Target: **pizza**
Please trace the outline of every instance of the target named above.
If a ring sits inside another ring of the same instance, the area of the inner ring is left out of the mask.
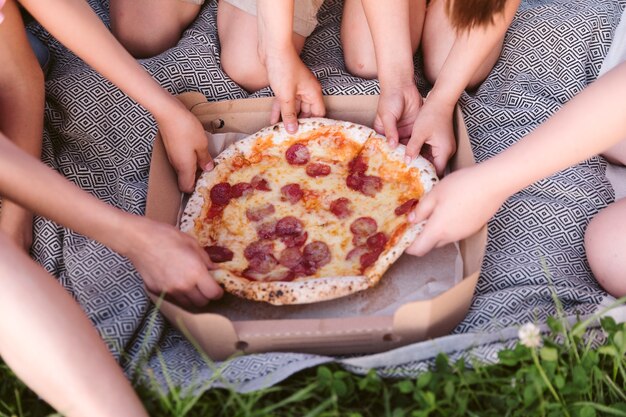
[[[201,175],[182,215],[180,229],[194,236],[219,268],[212,275],[228,292],[247,299],[267,302],[277,305],[312,303],[336,298],[375,286],[388,268],[414,240],[422,225],[408,223],[407,214],[438,180],[433,165],[422,157],[415,158],[408,167],[404,161],[404,147],[390,148],[384,137],[367,127],[347,122],[319,118],[301,119],[297,134],[289,134],[281,123],[266,128],[233,144],[216,157],[214,169]]]

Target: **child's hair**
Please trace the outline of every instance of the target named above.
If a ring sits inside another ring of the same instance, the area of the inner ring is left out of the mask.
[[[485,26],[492,23],[496,14],[503,12],[506,0],[447,0],[447,12],[453,27],[458,31],[468,30],[476,26]]]

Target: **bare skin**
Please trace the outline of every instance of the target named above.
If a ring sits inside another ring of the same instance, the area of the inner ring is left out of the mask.
[[[476,166],[458,171],[447,176],[422,199],[416,209],[408,215],[411,222],[426,222],[424,229],[407,250],[411,254],[422,256],[432,249],[464,238],[474,233],[490,219],[509,196],[538,180],[599,153],[621,142],[626,135],[626,128],[623,117],[626,107],[622,98],[626,93],[626,63],[622,63],[592,84],[569,102],[547,121],[502,153]],[[625,237],[626,202],[620,201],[599,214],[589,227],[586,238],[586,250],[590,265],[600,284],[615,297],[626,296],[623,272],[626,268]],[[534,160],[533,169],[528,169],[527,160]]]
[[[26,37],[23,21],[15,1],[8,0],[3,8],[4,22],[0,26],[0,60],[3,64],[0,70],[0,129],[13,139],[17,146],[37,158],[40,158],[43,129],[44,95],[44,78],[43,73]],[[28,251],[32,243],[32,213],[7,199],[2,202],[2,211],[0,215],[0,232],[4,233],[23,250]]]
[[[201,6],[196,4],[177,0],[110,0],[110,9],[111,29],[113,33],[123,46],[136,58],[146,58],[155,56],[176,45],[180,39],[183,31],[190,25],[197,16]]]
[[[221,47],[221,60],[224,71],[236,82],[251,92],[270,85],[276,97],[270,117],[270,124],[278,122],[282,118],[288,132],[294,133],[298,130],[297,117],[323,116],[325,112],[320,83],[299,58],[306,38],[293,32],[293,18],[294,0],[258,0],[257,16],[251,15],[223,1],[218,3],[218,30]]]
[[[453,27],[445,11],[446,0],[432,0],[425,11],[425,1],[411,0],[384,2],[369,0],[347,0],[345,6],[342,36],[348,69],[352,69],[357,75],[378,76],[381,84],[381,94],[374,128],[388,138],[390,144],[394,146],[401,140],[409,139],[406,154],[409,161],[417,155],[424,144],[431,145],[436,170],[441,176],[449,159],[456,150],[452,125],[452,117],[455,104],[464,90],[475,88],[486,78],[499,56],[505,32],[512,20],[521,0],[512,0],[508,2],[502,15],[494,16],[493,24],[458,33]],[[413,54],[420,43],[423,51],[426,79],[434,85],[427,101],[423,104],[414,82]]]

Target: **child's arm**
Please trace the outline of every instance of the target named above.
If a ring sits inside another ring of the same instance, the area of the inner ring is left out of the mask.
[[[626,124],[623,119],[626,109],[626,63],[623,63],[599,79],[574,98],[552,117],[520,141],[502,153],[474,167],[455,172],[448,176],[421,200],[414,212],[409,215],[409,221],[416,222],[427,221],[424,229],[406,252],[422,256],[434,247],[438,247],[450,242],[457,241],[472,234],[488,221],[509,196],[536,181],[603,151],[626,137]]]
[[[21,379],[39,395],[63,415],[70,417],[87,416],[97,417],[148,416],[128,381],[82,310],[60,284],[0,233],[0,355]]]
[[[316,78],[300,59],[292,41],[293,25],[294,0],[259,0],[257,6],[259,44],[258,49],[260,59],[267,70],[270,85],[276,96],[269,123],[276,123],[281,116],[288,132],[294,133],[298,130],[297,117],[299,112],[302,117],[321,117],[326,113],[319,82]]]
[[[147,288],[156,295],[164,292],[184,306],[202,306],[210,300],[221,296],[222,290],[212,278],[208,270],[213,267],[207,254],[202,250],[194,239],[170,226],[152,221],[146,218],[128,214],[104,203],[73,185],[39,161],[21,151],[0,134],[0,193],[15,202],[76,231],[103,243],[131,260],[143,278]]]
[[[377,115],[373,127],[379,132],[384,133],[392,147],[397,145],[400,138],[406,138],[410,136],[415,121],[422,103],[422,99],[415,85],[413,59],[408,15],[409,11],[408,0],[396,0],[389,2],[382,2],[378,0],[363,0],[362,3],[373,40],[380,84],[381,94],[378,104]]]
[[[475,26],[471,28],[459,29],[454,35],[454,42],[438,74],[435,75],[436,81],[420,113],[414,126],[410,141],[407,146],[406,155],[412,158],[418,155],[424,143],[429,143],[432,147],[434,160],[438,173],[442,174],[448,160],[456,149],[452,127],[453,112],[454,107],[464,90],[470,86],[477,74],[494,50],[499,51],[498,45],[512,21],[521,0],[508,0],[502,13],[493,16],[493,22],[485,26]],[[446,30],[455,30],[451,26]]]
[[[178,174],[180,190],[191,192],[195,181],[196,165],[202,169],[211,169],[213,165],[209,153],[205,134],[202,125],[183,105],[156,82],[117,41],[84,0],[61,0],[55,1],[53,10],[48,3],[37,0],[20,0],[23,6],[54,36],[96,70],[144,107],[154,116],[159,126],[171,162]]]

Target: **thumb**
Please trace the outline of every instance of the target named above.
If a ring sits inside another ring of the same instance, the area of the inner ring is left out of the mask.
[[[425,223],[422,230],[407,250],[408,253],[418,256],[422,256],[429,252],[437,244],[437,240],[435,237],[433,221],[428,221],[434,211],[436,204],[436,200],[431,192],[421,199],[417,206],[408,216],[409,221],[416,223],[426,222]]]
[[[425,221],[430,217],[434,210],[435,206],[435,198],[433,198],[432,192],[425,195],[418,203],[414,209],[410,212],[408,216],[408,220],[412,223],[419,223]]]

